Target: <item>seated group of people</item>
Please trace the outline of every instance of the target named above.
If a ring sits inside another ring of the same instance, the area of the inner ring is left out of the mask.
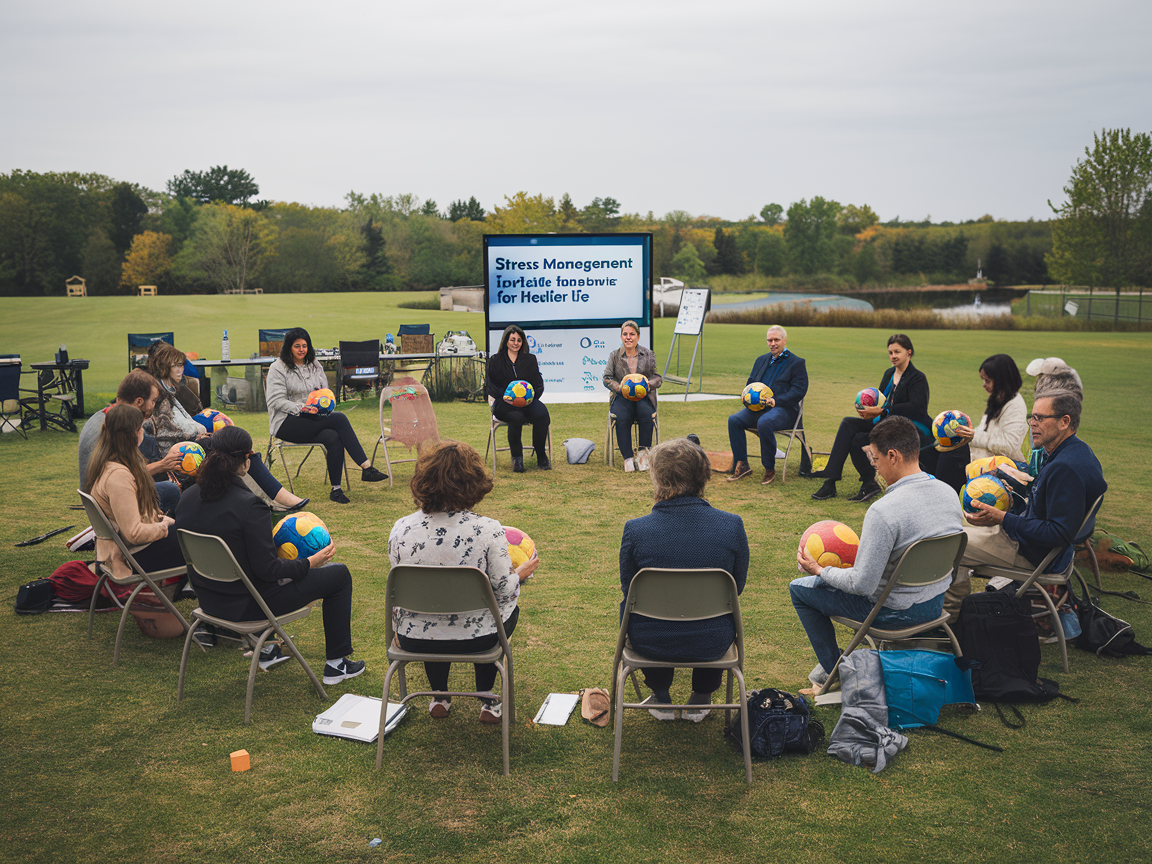
[[[1036,477],[1021,513],[1005,513],[982,504],[964,526],[955,488],[924,470],[927,381],[911,364],[911,341],[898,334],[888,342],[893,366],[881,381],[889,410],[842,422],[834,452],[883,479],[888,491],[865,514],[856,563],[849,568],[821,567],[801,546],[796,561],[807,575],[790,582],[790,597],[819,661],[809,677],[817,691],[840,656],[832,616],[866,617],[908,547],[919,540],[965,530],[970,540],[960,569],[948,584],[892,592],[876,623],[895,627],[934,619],[946,608],[954,617],[968,588],[969,568],[992,562],[1034,568],[1054,546],[1070,547],[1051,569],[1067,567],[1072,542],[1090,506],[1106,489],[1099,462],[1078,436],[1083,391],[1074,372],[1058,364],[1039,376],[1033,412],[1025,417],[1035,448],[1031,464]],[[222,537],[274,613],[284,613],[323,598],[327,685],[360,675],[365,663],[351,659],[352,578],[346,566],[333,562],[333,544],[306,559],[286,560],[276,556],[267,507],[244,483],[260,464],[249,432],[231,425],[209,436],[181,425],[188,410],[178,396],[177,356],[158,349],[153,376],[137,369],[123,380],[115,404],[90,420],[81,437],[81,480],[148,571],[183,565],[175,530],[181,528]],[[537,557],[513,569],[501,524],[473,512],[494,485],[476,449],[451,441],[421,453],[410,486],[419,510],[396,521],[387,544],[390,564],[475,565],[489,576],[507,634],[517,627],[520,587],[540,565]],[[625,598],[633,576],[644,568],[724,568],[743,592],[749,568],[749,544],[741,517],[713,508],[703,497],[711,472],[708,456],[696,441],[677,438],[651,448],[647,455],[655,503],[651,514],[626,522],[620,543],[620,585]],[[308,333],[294,330],[269,375],[270,432],[330,444],[330,453],[359,448],[346,418],[309,427],[307,396],[319,383]],[[760,433],[766,469],[775,455],[773,432],[790,426],[808,385],[803,360],[788,353],[782,327],[768,331],[769,353],[758,360],[753,373],[779,394],[761,415],[734,414],[729,423],[733,448],[754,425]],[[700,622],[666,622],[633,615],[628,633],[633,646],[644,655],[668,662],[717,660],[725,654],[735,634],[731,616]],[[471,616],[424,616],[397,609],[395,624],[400,647],[430,653],[474,654],[496,645],[496,626],[487,610]],[[968,459],[985,447],[1022,453],[1015,432],[1023,405],[1015,363],[997,354],[980,366],[990,402],[978,428],[969,429]],[[211,582],[190,569],[190,580],[205,611],[237,622],[260,615],[259,607],[243,588]],[[174,466],[158,446],[186,434],[211,445],[194,482],[185,488],[151,477]],[[722,677],[717,670],[694,669],[684,719],[702,721]],[[671,669],[645,669],[651,713],[659,719],[672,719]],[[501,701],[493,692],[495,665],[475,664],[482,723],[500,723]],[[510,327],[501,346],[502,359],[519,378],[527,370],[524,332]],[[633,324],[611,366],[644,369]],[[97,551],[119,577],[129,573],[114,544],[99,542]],[[449,663],[427,663],[426,670],[432,690],[447,690]],[[448,716],[451,700],[433,699],[431,716]],[[147,445],[144,426],[150,415],[157,440]],[[750,472],[745,459],[737,458],[736,480]],[[682,543],[679,538],[703,536],[709,543]],[[307,500],[277,502],[296,510]],[[338,483],[341,471],[333,464],[330,475]]]

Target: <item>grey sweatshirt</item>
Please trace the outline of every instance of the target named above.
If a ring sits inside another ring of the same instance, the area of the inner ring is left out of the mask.
[[[962,531],[962,515],[958,496],[945,484],[926,473],[920,472],[903,478],[888,488],[886,494],[870,506],[864,518],[860,544],[854,566],[850,568],[824,567],[819,575],[825,582],[846,593],[878,599],[903,554],[911,544],[923,539]],[[903,610],[933,598],[947,590],[949,582],[941,582],[934,585],[922,587],[896,587],[886,601],[886,609]]]
[[[277,358],[270,366],[265,384],[266,398],[269,415],[270,434],[274,436],[287,416],[298,415],[303,404],[314,390],[329,387],[322,365],[317,360],[309,365],[286,364]]]

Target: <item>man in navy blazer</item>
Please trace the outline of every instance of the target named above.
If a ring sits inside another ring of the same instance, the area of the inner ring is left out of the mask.
[[[760,438],[761,459],[765,469],[762,485],[771,484],[775,477],[774,464],[777,447],[774,432],[794,427],[801,401],[808,390],[808,378],[804,360],[786,349],[787,334],[784,328],[775,324],[767,330],[766,339],[769,352],[758,357],[746,384],[760,382],[772,389],[774,395],[768,399],[766,409],[756,412],[746,407],[728,418],[729,439],[734,461],[733,473],[728,482],[741,480],[752,473],[748,461],[746,431],[754,429]]]

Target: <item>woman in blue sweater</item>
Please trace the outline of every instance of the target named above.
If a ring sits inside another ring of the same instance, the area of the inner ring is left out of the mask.
[[[685,439],[675,439],[657,445],[649,454],[655,504],[650,514],[626,522],[620,548],[620,585],[626,599],[631,579],[643,568],[720,568],[733,575],[739,593],[745,586],[749,561],[749,545],[741,517],[715,509],[701,497],[711,474],[707,455],[698,445]],[[632,614],[629,624],[629,640],[635,649],[646,656],[665,661],[713,661],[722,658],[735,639],[735,625],[731,616],[688,622],[669,622]],[[693,669],[692,693],[686,704],[708,705],[722,681],[722,669]],[[646,702],[671,704],[670,692],[674,670],[663,668],[643,669],[646,684],[653,692]],[[698,723],[708,715],[709,708],[682,711],[682,718]],[[658,720],[674,720],[675,711],[654,707],[649,710]]]

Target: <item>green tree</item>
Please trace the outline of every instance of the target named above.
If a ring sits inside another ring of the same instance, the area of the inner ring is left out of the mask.
[[[505,207],[497,206],[492,213],[487,216],[486,222],[491,233],[504,234],[556,232],[560,230],[561,221],[551,197],[546,198],[541,194],[530,196],[523,190],[512,196],[505,196]]]
[[[809,202],[803,199],[791,205],[788,210],[784,234],[792,267],[795,272],[806,275],[832,272],[837,262],[837,248],[835,243],[841,206],[838,202],[815,196]]]
[[[867,204],[859,206],[849,204],[845,206],[839,216],[839,226],[842,233],[853,236],[861,233],[879,222],[879,217]]]
[[[464,219],[476,221],[484,221],[486,214],[484,209],[473,195],[466,203],[462,199],[452,202],[449,206],[447,218],[451,221],[456,222]]]
[[[616,230],[620,221],[620,203],[615,199],[610,197],[602,198],[598,197],[580,211],[578,219],[581,228],[585,231],[591,233],[601,233]]]
[[[782,234],[775,231],[761,232],[756,250],[756,271],[764,276],[775,277],[783,274],[786,266],[786,245]]]
[[[1058,208],[1048,203],[1058,217],[1052,226],[1053,249],[1046,259],[1050,273],[1060,282],[1120,288],[1137,284],[1152,285],[1152,134],[1107,129],[1095,136],[1093,146],[1085,149],[1086,158],[1078,161],[1064,190],[1067,200]]]
[[[706,274],[706,268],[693,243],[687,242],[682,245],[680,249],[672,259],[671,263],[672,273],[687,283],[698,282],[703,279]]]
[[[203,204],[214,203],[249,206],[250,200],[259,194],[259,186],[249,173],[242,169],[229,169],[226,165],[213,167],[203,172],[187,170],[168,181],[166,190],[176,198],[188,198]]]
[[[130,290],[141,284],[166,286],[173,266],[173,238],[167,234],[145,231],[133,237],[128,253],[121,268],[120,281],[121,288]]]
[[[558,209],[558,214],[561,220],[561,231],[565,233],[575,233],[581,231],[581,227],[579,223],[579,211],[573,203],[569,194],[565,193],[561,198]]]
[[[744,260],[737,246],[735,235],[731,232],[726,232],[720,227],[716,227],[713,242],[717,253],[711,264],[709,272],[713,274],[721,274],[738,275],[744,272]]]
[[[775,203],[771,203],[764,206],[760,212],[760,217],[767,225],[772,226],[779,224],[782,220],[784,209],[781,205]]]
[[[360,228],[364,241],[366,286],[371,290],[399,290],[400,282],[395,275],[393,266],[386,252],[386,242],[381,224],[368,219]]]
[[[109,210],[109,222],[108,234],[121,260],[127,254],[133,238],[142,230],[143,219],[148,212],[148,206],[132,185],[122,181],[113,187]]]
[[[121,276],[121,257],[104,228],[96,227],[91,231],[82,251],[81,266],[81,275],[86,279],[88,292],[93,295],[110,295],[116,293]]]
[[[423,216],[439,218],[438,204],[432,199],[428,199],[423,204],[420,211]]]
[[[274,251],[276,230],[265,213],[227,204],[212,204],[202,208],[197,218],[191,237],[177,257],[177,268],[183,275],[206,278],[220,292],[231,289],[244,290],[256,279]]]

